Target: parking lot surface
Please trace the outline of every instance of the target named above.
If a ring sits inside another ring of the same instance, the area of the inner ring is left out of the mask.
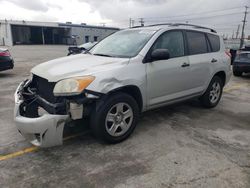
[[[39,149],[32,146],[20,136],[14,124],[13,117],[14,98],[13,97],[15,89],[20,82],[29,76],[30,69],[36,65],[54,58],[65,56],[67,52],[67,46],[14,46],[10,50],[15,60],[15,69],[0,73],[0,187],[105,187],[109,188],[114,187],[216,187],[222,188],[235,187],[250,188],[250,74],[242,77],[232,77],[230,82],[226,87],[220,104],[214,109],[203,109],[197,100],[193,100],[175,105],[162,108],[144,113],[135,131],[129,139],[119,144],[109,145],[101,143],[92,137],[90,133],[84,130],[84,134],[69,136],[62,146],[45,149]],[[84,122],[76,126],[86,127]]]

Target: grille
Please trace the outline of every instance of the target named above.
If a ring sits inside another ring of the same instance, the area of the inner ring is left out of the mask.
[[[53,90],[55,86],[56,83],[54,82],[47,82],[49,81],[36,75],[33,75],[32,84],[36,89],[37,94],[41,97],[48,101],[49,102],[54,103],[58,102],[56,101],[56,97],[53,94]]]

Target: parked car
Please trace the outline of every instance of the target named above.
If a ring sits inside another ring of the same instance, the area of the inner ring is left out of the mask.
[[[10,54],[10,52],[6,49],[1,49],[0,47],[0,71],[8,70],[9,69],[13,69],[14,65],[14,63],[13,59]]]
[[[233,64],[233,74],[236,76],[242,76],[242,73],[249,73],[250,71],[250,51],[242,51],[237,54]]]
[[[129,137],[135,128],[141,112],[193,98],[199,98],[203,106],[207,108],[213,108],[219,103],[224,86],[229,80],[231,75],[230,58],[225,51],[223,40],[214,30],[195,25],[181,24],[166,24],[128,29],[117,32],[104,39],[91,49],[88,54],[80,54],[76,56],[70,56],[50,61],[35,67],[31,70],[34,78],[22,82],[18,87],[15,94],[15,118],[16,125],[21,134],[34,145],[46,147],[62,144],[63,131],[68,122],[89,117],[91,130],[97,138],[110,143],[118,143]]]
[[[97,42],[90,42],[77,46],[72,46],[68,48],[68,52],[69,51],[67,55],[70,56],[68,55],[73,55],[83,53],[86,51],[90,50],[93,46],[97,44]]]

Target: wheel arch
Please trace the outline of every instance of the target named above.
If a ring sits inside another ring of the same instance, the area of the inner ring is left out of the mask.
[[[215,76],[219,76],[217,77],[221,78],[223,85],[224,88],[226,81],[226,75],[225,71],[218,71],[218,72],[214,74],[213,79]]]
[[[133,97],[137,103],[140,111],[140,113],[143,109],[143,99],[142,94],[140,90],[137,86],[133,85],[129,85],[127,86],[123,86],[112,90],[107,93],[107,95],[110,95],[118,92],[122,92],[127,94]]]

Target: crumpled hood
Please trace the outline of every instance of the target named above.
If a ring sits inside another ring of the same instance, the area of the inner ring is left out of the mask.
[[[116,58],[97,56],[86,54],[81,54],[77,55],[74,55],[61,58],[46,62],[36,66],[31,70],[32,73],[46,79],[50,82],[56,82],[63,79],[77,76],[94,75],[95,73],[103,71],[117,68],[121,66],[125,66],[129,61],[129,59],[127,58]]]

